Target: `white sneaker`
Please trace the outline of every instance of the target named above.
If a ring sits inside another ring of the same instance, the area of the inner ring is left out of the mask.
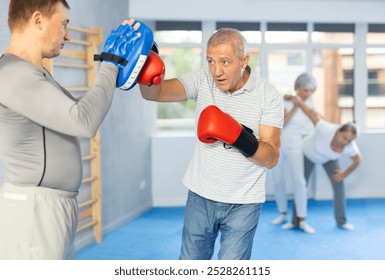
[[[346,223],[340,226],[341,228],[346,230],[353,231],[354,230],[354,226],[352,224]]]
[[[281,224],[286,221],[286,215],[284,214],[282,214],[280,215],[272,221],[272,224],[276,225]]]
[[[295,226],[290,222],[285,224],[282,226],[282,229],[287,230],[293,229]]]
[[[315,233],[314,227],[313,229],[308,223],[307,225],[306,221],[301,221],[299,224],[299,228],[303,230],[305,232],[309,234],[311,234]]]

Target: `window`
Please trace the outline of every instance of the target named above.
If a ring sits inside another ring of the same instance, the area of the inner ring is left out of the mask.
[[[305,72],[305,52],[300,50],[280,50],[269,52],[268,57],[268,73],[269,81],[275,85],[282,95],[287,94],[295,94],[294,89],[294,81],[301,73]]]
[[[342,123],[355,120],[354,111],[366,109],[365,128],[385,128],[385,24],[365,24],[361,23],[357,26],[353,23],[272,22],[248,22],[208,21],[206,22],[157,22],[155,36],[161,51],[161,55],[166,63],[166,77],[174,77],[187,72],[200,69],[205,65],[205,55],[204,51],[209,37],[216,30],[223,27],[229,27],[239,29],[247,40],[250,57],[249,64],[259,76],[266,78],[274,84],[282,94],[294,94],[294,82],[297,76],[304,72],[312,73],[318,81],[318,87],[313,97],[318,111],[328,120],[335,123]],[[158,118],[186,120],[194,117],[194,103],[190,101],[185,103],[173,104],[158,104]],[[363,87],[361,83],[355,83],[355,69],[366,62],[367,70],[367,88]],[[355,94],[363,94],[366,98],[366,108],[361,105],[354,109]],[[362,44],[362,39],[356,42],[355,38],[364,38],[366,36],[366,44]]]
[[[155,24],[155,40],[159,46],[160,50],[160,54],[166,65],[166,73],[165,78],[174,78],[182,74],[192,71],[202,69],[205,56],[204,50],[207,42],[202,42],[203,33],[201,22],[187,22],[157,21]],[[157,107],[158,129],[174,129],[189,128],[192,123],[189,119],[195,118],[195,101],[189,100],[185,102],[165,103],[158,103]],[[258,46],[261,41],[260,23],[248,22],[250,23],[225,22],[217,22],[216,28],[229,27],[239,29],[251,44],[249,49],[250,57],[249,65],[258,73],[260,73],[260,52]]]
[[[306,71],[306,53],[305,48],[308,40],[307,23],[267,23],[267,31],[265,32],[265,36],[267,55],[267,74],[269,81],[275,85],[282,95],[287,94],[295,95],[294,88],[294,81],[300,74]]]
[[[354,98],[353,92],[354,84],[353,75],[354,63],[353,48],[327,48],[323,49],[315,49],[313,57],[313,74],[319,84],[316,92],[318,109],[328,121],[336,123],[343,123],[354,120],[353,113]]]
[[[339,24],[329,23],[331,24],[323,23],[315,23],[314,26],[314,30],[312,33],[312,43],[329,44],[354,44],[354,24]]]
[[[318,83],[317,96],[317,101],[320,111],[327,120],[338,124],[350,121],[354,121],[354,61],[354,24],[315,23],[311,34],[313,49],[313,58],[312,71]]]
[[[201,22],[180,22],[160,21],[155,23],[155,40],[159,46],[160,50],[160,54],[165,63],[166,69],[165,78],[174,78],[182,74],[202,68],[202,31]],[[168,129],[172,128],[179,129],[185,124],[174,120],[177,119],[194,118],[195,103],[190,100],[185,102],[165,103],[158,103],[157,108],[158,126],[161,130],[163,127]]]
[[[385,127],[385,24],[369,24],[368,28],[367,39],[368,47],[366,51],[366,62],[368,74],[368,92],[366,102],[367,109],[365,122],[367,128],[372,128],[376,129]]]
[[[250,57],[249,62],[249,66],[255,71],[258,76],[261,76],[261,71],[260,50],[259,48],[255,48],[249,47],[248,50]]]
[[[155,25],[155,29],[156,31],[154,36],[155,41],[159,43],[173,43],[177,44],[190,43],[194,43],[198,44],[202,43],[202,39],[201,22],[184,22],[162,21],[158,21]]]
[[[368,26],[367,43],[368,44],[385,44],[385,24],[369,24]]]
[[[308,39],[307,28],[306,23],[267,23],[267,30],[265,36],[266,43],[271,43],[292,44],[302,44],[306,43]]]
[[[201,69],[202,65],[202,48],[162,48],[162,59],[164,60],[166,68],[166,73],[165,78],[173,78],[185,73],[195,70]],[[158,103],[158,118],[161,119],[189,118],[194,118],[195,103],[191,100],[185,102],[165,103]]]
[[[260,23],[256,22],[228,22],[218,21],[216,24],[216,29],[225,28],[233,28],[239,30],[245,38],[249,45],[250,44],[260,44],[261,42],[261,38]]]

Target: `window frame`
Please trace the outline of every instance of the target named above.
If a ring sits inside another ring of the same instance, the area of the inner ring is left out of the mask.
[[[353,103],[353,117],[362,131],[370,131],[371,129],[366,127],[366,112],[367,114],[366,100],[368,93],[367,84],[366,49],[370,47],[378,47],[378,43],[374,46],[366,43],[366,37],[369,30],[385,29],[385,24],[376,25],[365,22],[335,23],[313,22],[296,22],[286,23],[270,21],[248,22],[227,22],[211,20],[201,20],[202,42],[201,42],[203,67],[207,67],[206,56],[206,45],[207,41],[213,32],[219,27],[232,27],[242,31],[260,31],[262,35],[262,39],[261,43],[249,43],[248,48],[259,48],[261,77],[268,79],[268,63],[267,61],[268,53],[273,50],[304,50],[306,54],[305,59],[306,71],[311,73],[313,68],[313,54],[315,49],[346,48],[353,48],[354,66]],[[308,34],[307,42],[299,44],[275,43],[267,43],[265,40],[265,33],[270,30],[285,29],[292,31],[296,31],[305,29]],[[313,31],[342,32],[353,32],[354,39],[352,43],[313,43],[311,36]],[[180,47],[178,48],[197,46],[196,44],[186,43],[181,44],[159,43],[159,47]],[[172,25],[185,28],[193,26],[197,26],[196,22],[173,21]],[[190,119],[185,119],[187,129],[193,129],[195,123]],[[179,119],[175,119],[175,124],[179,126],[183,125],[183,120]],[[169,127],[173,127],[173,121],[170,119],[166,122]],[[158,126],[164,128],[164,123]],[[164,122],[160,119],[159,123]],[[379,130],[385,130],[384,127]],[[385,42],[382,47],[385,47]]]

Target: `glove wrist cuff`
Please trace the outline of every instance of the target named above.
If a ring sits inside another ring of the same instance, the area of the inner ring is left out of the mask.
[[[252,134],[252,130],[246,126],[242,125],[242,130],[238,138],[237,139],[232,145],[233,146],[240,150],[241,153],[246,157],[250,157],[254,155],[258,148],[259,144],[258,139]]]

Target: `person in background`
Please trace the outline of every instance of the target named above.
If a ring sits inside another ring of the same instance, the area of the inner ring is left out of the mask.
[[[334,216],[338,227],[349,231],[354,230],[354,226],[347,222],[346,213],[346,201],[344,180],[348,176],[355,170],[362,160],[359,148],[356,143],[357,133],[357,129],[355,124],[350,122],[340,125],[328,122],[321,118],[319,114],[306,104],[301,98],[295,97],[293,101],[311,120],[315,126],[315,130],[303,140],[303,149],[305,157],[305,178],[308,183],[309,179],[315,164],[322,165],[327,174],[333,189],[333,200]],[[352,162],[345,170],[341,170],[339,159],[343,156],[351,157]],[[294,205],[292,221],[293,228],[298,226],[296,215],[296,210]]]
[[[268,181],[271,183],[274,191],[275,199],[280,215],[272,221],[273,224],[281,224],[286,221],[288,209],[288,202],[287,193],[292,190],[294,197],[293,202],[296,206],[298,223],[300,229],[309,234],[316,232],[306,221],[307,211],[307,202],[308,198],[305,178],[304,177],[304,160],[302,148],[304,137],[314,130],[314,125],[304,112],[292,101],[293,96],[289,95],[284,95],[284,126],[282,131],[281,154],[277,165],[269,171]],[[299,98],[310,107],[314,108],[312,96],[318,86],[315,79],[311,74],[303,73],[297,77],[294,83],[294,89],[296,93],[296,97]],[[291,222],[283,225],[284,229],[291,228]]]
[[[185,74],[176,78],[166,79],[156,86],[140,85],[141,95],[148,100],[167,102],[184,101],[188,99],[196,100],[197,139],[194,154],[183,180],[189,190],[185,212],[180,259],[185,260],[211,259],[214,252],[214,245],[220,231],[221,235],[218,259],[250,259],[253,241],[259,219],[261,208],[265,200],[265,182],[266,170],[273,167],[279,158],[280,140],[280,131],[283,124],[283,108],[282,99],[274,86],[267,81],[256,76],[255,72],[248,66],[249,58],[244,37],[237,29],[225,28],[216,31],[207,42],[207,58],[208,68]]]

